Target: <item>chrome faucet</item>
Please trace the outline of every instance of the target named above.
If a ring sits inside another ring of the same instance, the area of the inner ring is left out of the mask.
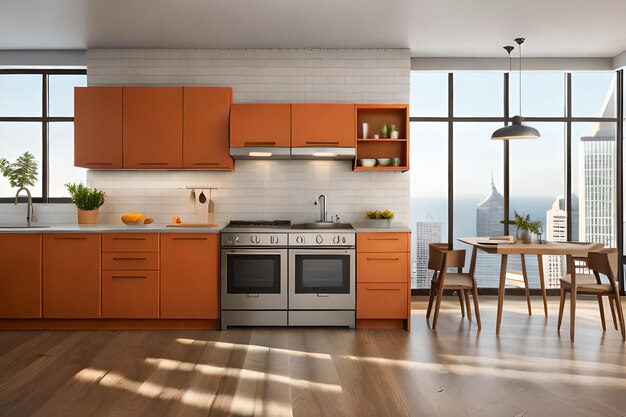
[[[320,214],[319,222],[326,222],[327,220],[326,204],[327,200],[325,194],[320,194],[322,195],[319,195],[316,203],[315,204],[319,206]]]
[[[31,219],[33,215],[33,208],[32,199],[30,191],[27,188],[23,187],[17,190],[14,204],[17,205],[18,203],[18,198],[22,190],[26,191],[27,197],[27,217],[26,215],[27,222],[27,226],[31,228]]]

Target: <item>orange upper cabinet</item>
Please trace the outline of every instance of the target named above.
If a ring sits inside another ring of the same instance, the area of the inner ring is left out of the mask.
[[[183,87],[123,87],[123,167],[129,169],[182,169],[183,98]]]
[[[265,104],[234,104],[231,111],[230,132],[230,147],[282,147],[289,148],[291,145],[291,105],[287,103]]]
[[[74,93],[75,104],[74,125],[74,166],[96,169],[122,169],[122,87],[76,87]]]
[[[298,103],[292,105],[292,147],[349,147],[354,148],[356,136],[355,108],[354,104],[328,104]]]
[[[174,319],[219,319],[218,295],[219,291],[218,280],[218,257],[219,253],[218,234],[187,234],[161,234],[161,277],[160,298],[161,318]]]
[[[0,234],[0,318],[41,318],[41,244],[42,234]]]
[[[101,272],[100,259],[101,238],[99,234],[45,234],[43,238],[43,318],[100,318],[101,287],[100,276]]]
[[[228,87],[183,87],[183,168],[192,169],[233,170],[234,165],[229,153],[229,122],[232,99],[232,89]]]

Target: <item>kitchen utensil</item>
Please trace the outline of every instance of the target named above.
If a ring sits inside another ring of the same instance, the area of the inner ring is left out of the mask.
[[[215,210],[214,203],[212,199],[212,191],[210,190],[209,198],[208,203],[208,210],[207,223],[212,223],[214,222],[214,218]]]
[[[190,202],[194,202],[195,204],[196,196],[195,191],[196,190],[192,189],[190,195],[189,200],[190,198]]]
[[[358,160],[358,164],[363,167],[374,167],[376,164],[376,159],[360,158]]]
[[[199,202],[202,204],[206,203],[207,199],[205,195],[203,190],[202,190],[200,195],[199,198]]]
[[[376,160],[379,166],[389,166],[391,162],[391,158],[377,158],[377,160]]]

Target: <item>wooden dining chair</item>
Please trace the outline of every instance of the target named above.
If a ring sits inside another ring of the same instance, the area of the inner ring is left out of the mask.
[[[472,292],[477,324],[479,329],[481,329],[481,322],[476,281],[471,270],[470,273],[463,273],[462,269],[465,263],[466,250],[450,250],[447,244],[429,244],[429,268],[434,270],[429,297],[429,303],[427,311],[427,321],[429,318],[434,304],[434,314],[432,328],[435,331],[444,290],[455,290],[459,292],[461,305],[464,299],[467,312],[468,321],[471,321],[471,311],[469,293]],[[457,272],[449,272],[450,268],[455,268]]]
[[[597,296],[602,324],[603,331],[606,331],[604,312],[602,297],[607,296],[614,319],[614,324],[617,331],[617,326],[615,318],[615,309],[621,330],[622,339],[626,341],[626,332],[621,301],[617,284],[618,252],[614,247],[600,250],[589,252],[587,258],[583,260],[594,275],[586,274],[576,274],[576,285],[575,294],[593,295]],[[570,307],[575,315],[576,300],[572,293],[571,273],[567,275],[560,279],[561,287],[561,292],[558,323],[558,331],[560,331],[565,303],[566,293],[570,292]],[[609,283],[602,283],[601,275],[605,275],[608,279]],[[573,341],[574,327],[573,321],[570,325],[570,330]]]

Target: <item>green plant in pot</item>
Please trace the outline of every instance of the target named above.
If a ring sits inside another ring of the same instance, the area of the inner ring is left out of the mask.
[[[98,209],[105,203],[105,193],[94,188],[88,187],[81,183],[75,184],[67,183],[65,185],[71,197],[72,201],[77,206],[77,214],[78,224],[98,224]]]
[[[384,124],[381,129],[381,138],[388,138],[389,132],[389,128],[387,124]]]
[[[398,129],[395,124],[390,124],[389,126],[390,138],[394,139],[398,139],[399,137],[399,133]]]
[[[515,219],[507,223],[516,227],[516,238],[523,243],[531,243],[532,238],[532,234],[536,235],[540,239],[541,235],[543,231],[542,226],[542,222],[538,220],[531,221],[530,214],[520,214],[516,211],[514,211]]]

